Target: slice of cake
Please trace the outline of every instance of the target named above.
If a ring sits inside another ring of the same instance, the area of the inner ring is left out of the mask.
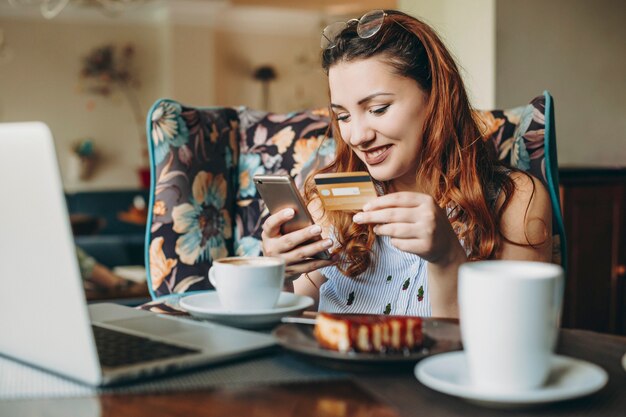
[[[361,352],[379,352],[413,350],[421,346],[423,341],[422,321],[420,317],[356,314],[343,314],[321,313],[317,315],[314,334],[319,344],[325,348],[342,352],[354,351]]]

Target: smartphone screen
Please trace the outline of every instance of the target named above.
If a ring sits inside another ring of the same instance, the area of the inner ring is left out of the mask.
[[[281,230],[284,234],[305,228],[314,224],[313,220],[300,193],[291,177],[287,175],[255,175],[253,178],[255,185],[271,214],[274,214],[288,208],[292,208],[295,213],[294,217],[283,225]],[[324,259],[330,259],[330,254],[327,250],[314,255],[315,258]]]

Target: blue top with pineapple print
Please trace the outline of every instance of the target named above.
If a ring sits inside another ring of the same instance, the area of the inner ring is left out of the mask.
[[[320,287],[319,311],[338,313],[403,315],[422,316],[431,316],[431,308],[428,296],[427,262],[417,255],[400,250],[391,244],[391,238],[387,236],[378,236],[372,248],[372,265],[364,272],[356,278],[347,277],[335,266],[326,267],[319,270],[328,280]]]

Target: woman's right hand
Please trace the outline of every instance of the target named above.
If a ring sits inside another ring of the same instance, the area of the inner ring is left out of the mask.
[[[331,247],[333,240],[326,238],[304,245],[304,243],[321,237],[322,229],[319,225],[314,225],[283,235],[281,231],[281,225],[292,219],[295,213],[293,209],[289,208],[271,215],[267,218],[262,227],[262,245],[264,255],[284,258],[286,266],[285,273],[286,278],[292,280],[297,278],[301,275],[335,263],[336,259],[325,260],[311,259],[314,255]]]

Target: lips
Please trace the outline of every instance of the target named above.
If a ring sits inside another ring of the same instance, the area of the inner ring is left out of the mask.
[[[391,151],[391,145],[385,145],[368,150],[363,152],[365,157],[365,162],[369,165],[376,165],[382,163],[389,155]]]

